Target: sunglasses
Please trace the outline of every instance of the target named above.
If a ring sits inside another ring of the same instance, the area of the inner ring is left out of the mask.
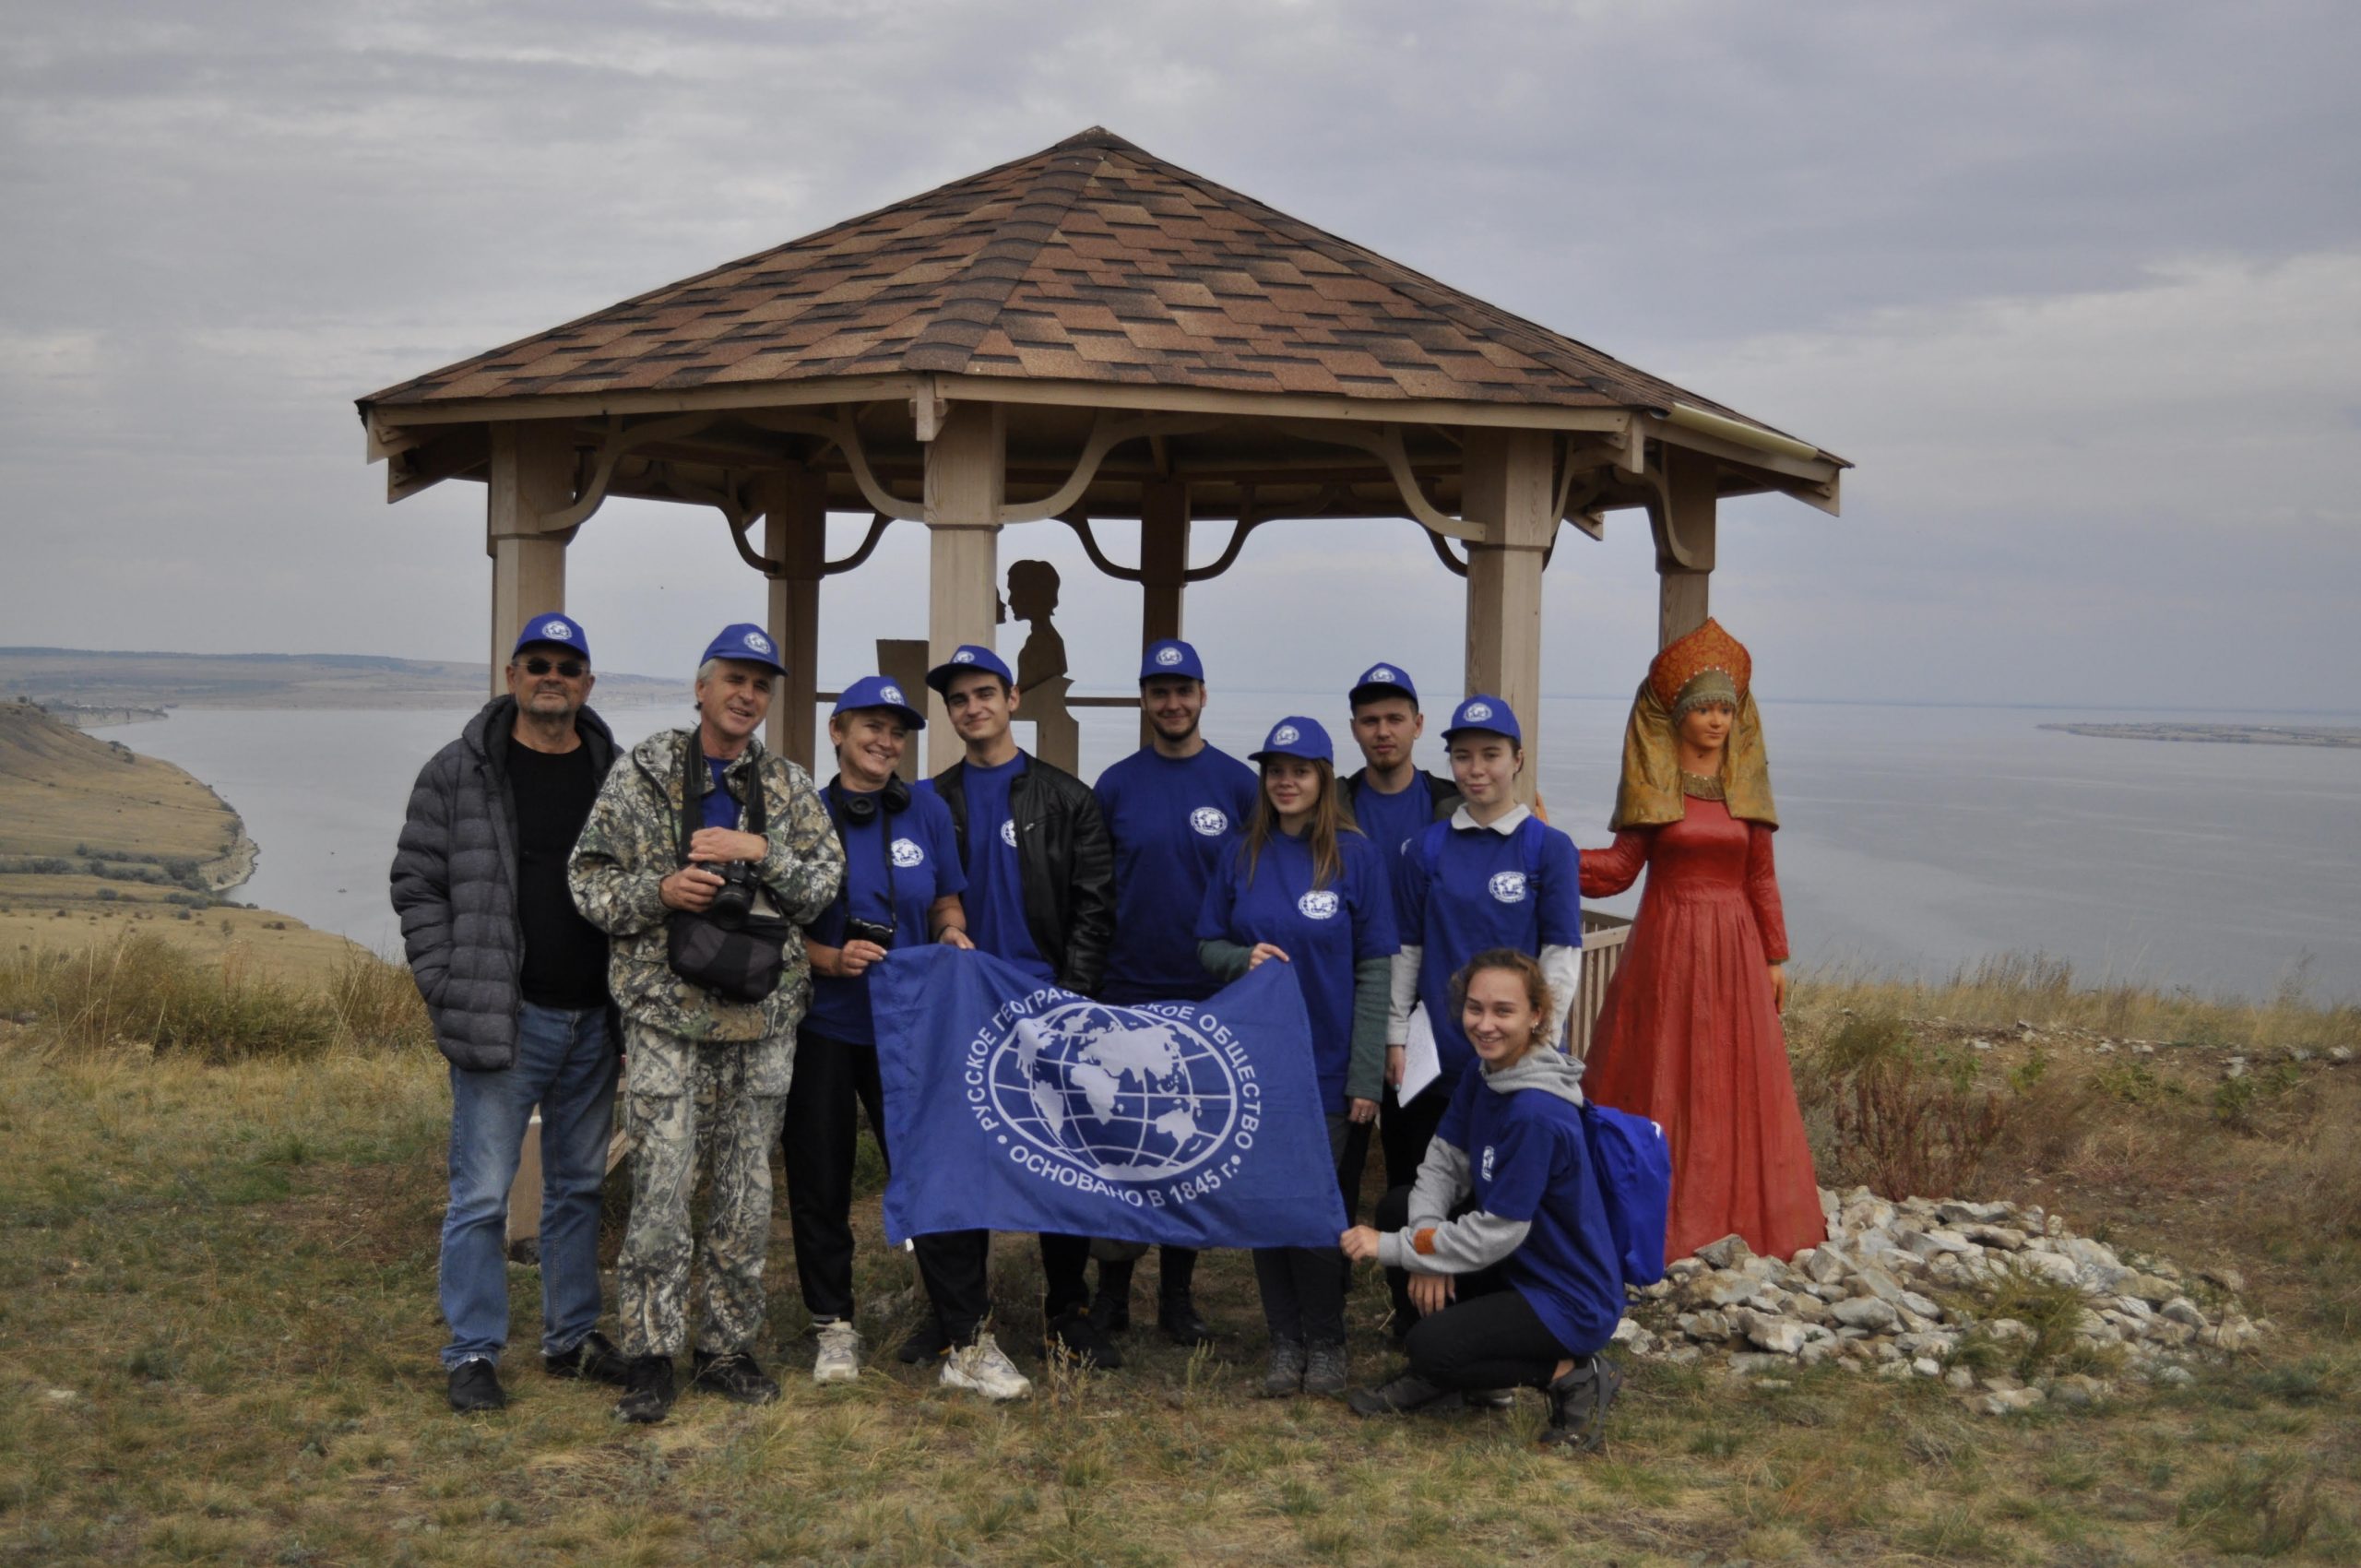
[[[587,666],[576,659],[552,660],[546,658],[537,656],[528,658],[522,661],[522,667],[529,675],[537,677],[548,675],[553,670],[561,676],[569,680],[577,678],[583,674]]]

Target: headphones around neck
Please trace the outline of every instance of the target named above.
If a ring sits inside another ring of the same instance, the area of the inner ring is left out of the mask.
[[[897,776],[891,776],[881,790],[870,793],[855,793],[843,790],[840,779],[831,781],[829,792],[847,821],[855,826],[865,826],[876,818],[881,807],[887,814],[898,814],[910,805],[911,794],[908,785]]]

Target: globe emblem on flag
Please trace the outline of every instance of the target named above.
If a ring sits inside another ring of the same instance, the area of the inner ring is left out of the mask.
[[[1240,1087],[1229,1063],[1213,1040],[1181,1019],[1076,1000],[1016,1022],[993,1051],[985,1068],[991,1105],[1009,1128],[1049,1156],[1095,1177],[1113,1182],[1157,1182],[1181,1175],[1228,1147],[1239,1118]]]
[[[1489,880],[1489,889],[1493,898],[1503,903],[1514,903],[1523,901],[1526,893],[1526,879],[1523,873],[1511,871],[1497,873]]]
[[[923,849],[914,841],[906,837],[898,837],[892,842],[890,852],[893,864],[899,869],[912,869],[923,863],[925,859]]]
[[[543,624],[540,629],[541,636],[546,639],[563,642],[571,640],[574,635],[571,628],[563,622],[552,621]]]
[[[1224,812],[1213,806],[1203,806],[1192,811],[1189,821],[1193,830],[1203,836],[1217,837],[1228,827],[1228,819]]]

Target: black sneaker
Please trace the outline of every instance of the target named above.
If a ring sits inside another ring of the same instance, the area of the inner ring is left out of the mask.
[[[675,1370],[671,1358],[664,1356],[647,1356],[627,1360],[625,1381],[626,1393],[614,1408],[616,1417],[627,1422],[649,1425],[663,1420],[676,1398]]]
[[[1309,1345],[1306,1367],[1302,1382],[1302,1390],[1307,1395],[1333,1397],[1347,1394],[1348,1379],[1348,1360],[1346,1346],[1341,1342],[1315,1342]]]
[[[896,1358],[901,1363],[913,1365],[931,1363],[947,1354],[952,1348],[947,1335],[939,1320],[930,1316],[919,1324],[901,1343],[896,1351]]]
[[[1198,1313],[1189,1294],[1163,1297],[1159,1303],[1158,1328],[1176,1345],[1191,1348],[1213,1344],[1216,1332]]]
[[[1546,1445],[1562,1446],[1571,1452],[1592,1452],[1602,1446],[1604,1416],[1622,1384],[1622,1374],[1613,1362],[1594,1355],[1577,1363],[1568,1373],[1551,1383],[1547,1391],[1550,1406],[1550,1421],[1540,1441]]]
[[[1062,1352],[1082,1366],[1100,1371],[1115,1371],[1123,1364],[1120,1350],[1099,1330],[1085,1309],[1072,1308],[1049,1320],[1044,1336],[1045,1354],[1053,1359]]]
[[[464,1361],[448,1373],[448,1401],[454,1412],[473,1413],[504,1409],[507,1402],[505,1394],[498,1380],[494,1364],[487,1359],[474,1358]]]
[[[744,1352],[716,1354],[699,1350],[694,1353],[691,1386],[718,1392],[734,1402],[759,1406],[775,1401],[779,1396],[779,1385],[764,1372],[753,1356]]]
[[[543,1357],[544,1371],[552,1377],[598,1382],[621,1386],[627,1383],[630,1362],[607,1337],[594,1329],[575,1346],[560,1355]]]
[[[1401,1414],[1420,1410],[1445,1410],[1460,1408],[1460,1396],[1406,1371],[1388,1383],[1370,1389],[1355,1390],[1347,1396],[1347,1405],[1358,1414],[1370,1417]]]
[[[1103,1336],[1126,1333],[1131,1326],[1130,1298],[1134,1265],[1131,1260],[1100,1259],[1098,1265],[1097,1291],[1088,1309],[1091,1321]]]

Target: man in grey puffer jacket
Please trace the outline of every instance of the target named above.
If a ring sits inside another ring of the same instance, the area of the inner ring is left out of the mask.
[[[508,1194],[534,1106],[541,1108],[543,1170],[541,1239],[544,1365],[552,1375],[620,1381],[622,1359],[594,1326],[601,1311],[596,1253],[600,1190],[612,1128],[619,1036],[606,977],[607,941],[575,909],[565,880],[567,859],[617,751],[610,730],[585,704],[594,681],[581,626],[560,613],[528,619],[506,671],[510,695],[493,700],[423,767],[413,789],[390,878],[409,960],[449,1066],[454,1106],[449,1155],[450,1199],[441,1239],[440,1302],[453,1336],[442,1353],[455,1410],[499,1409],[506,1401],[495,1371],[508,1326],[504,1238]]]

